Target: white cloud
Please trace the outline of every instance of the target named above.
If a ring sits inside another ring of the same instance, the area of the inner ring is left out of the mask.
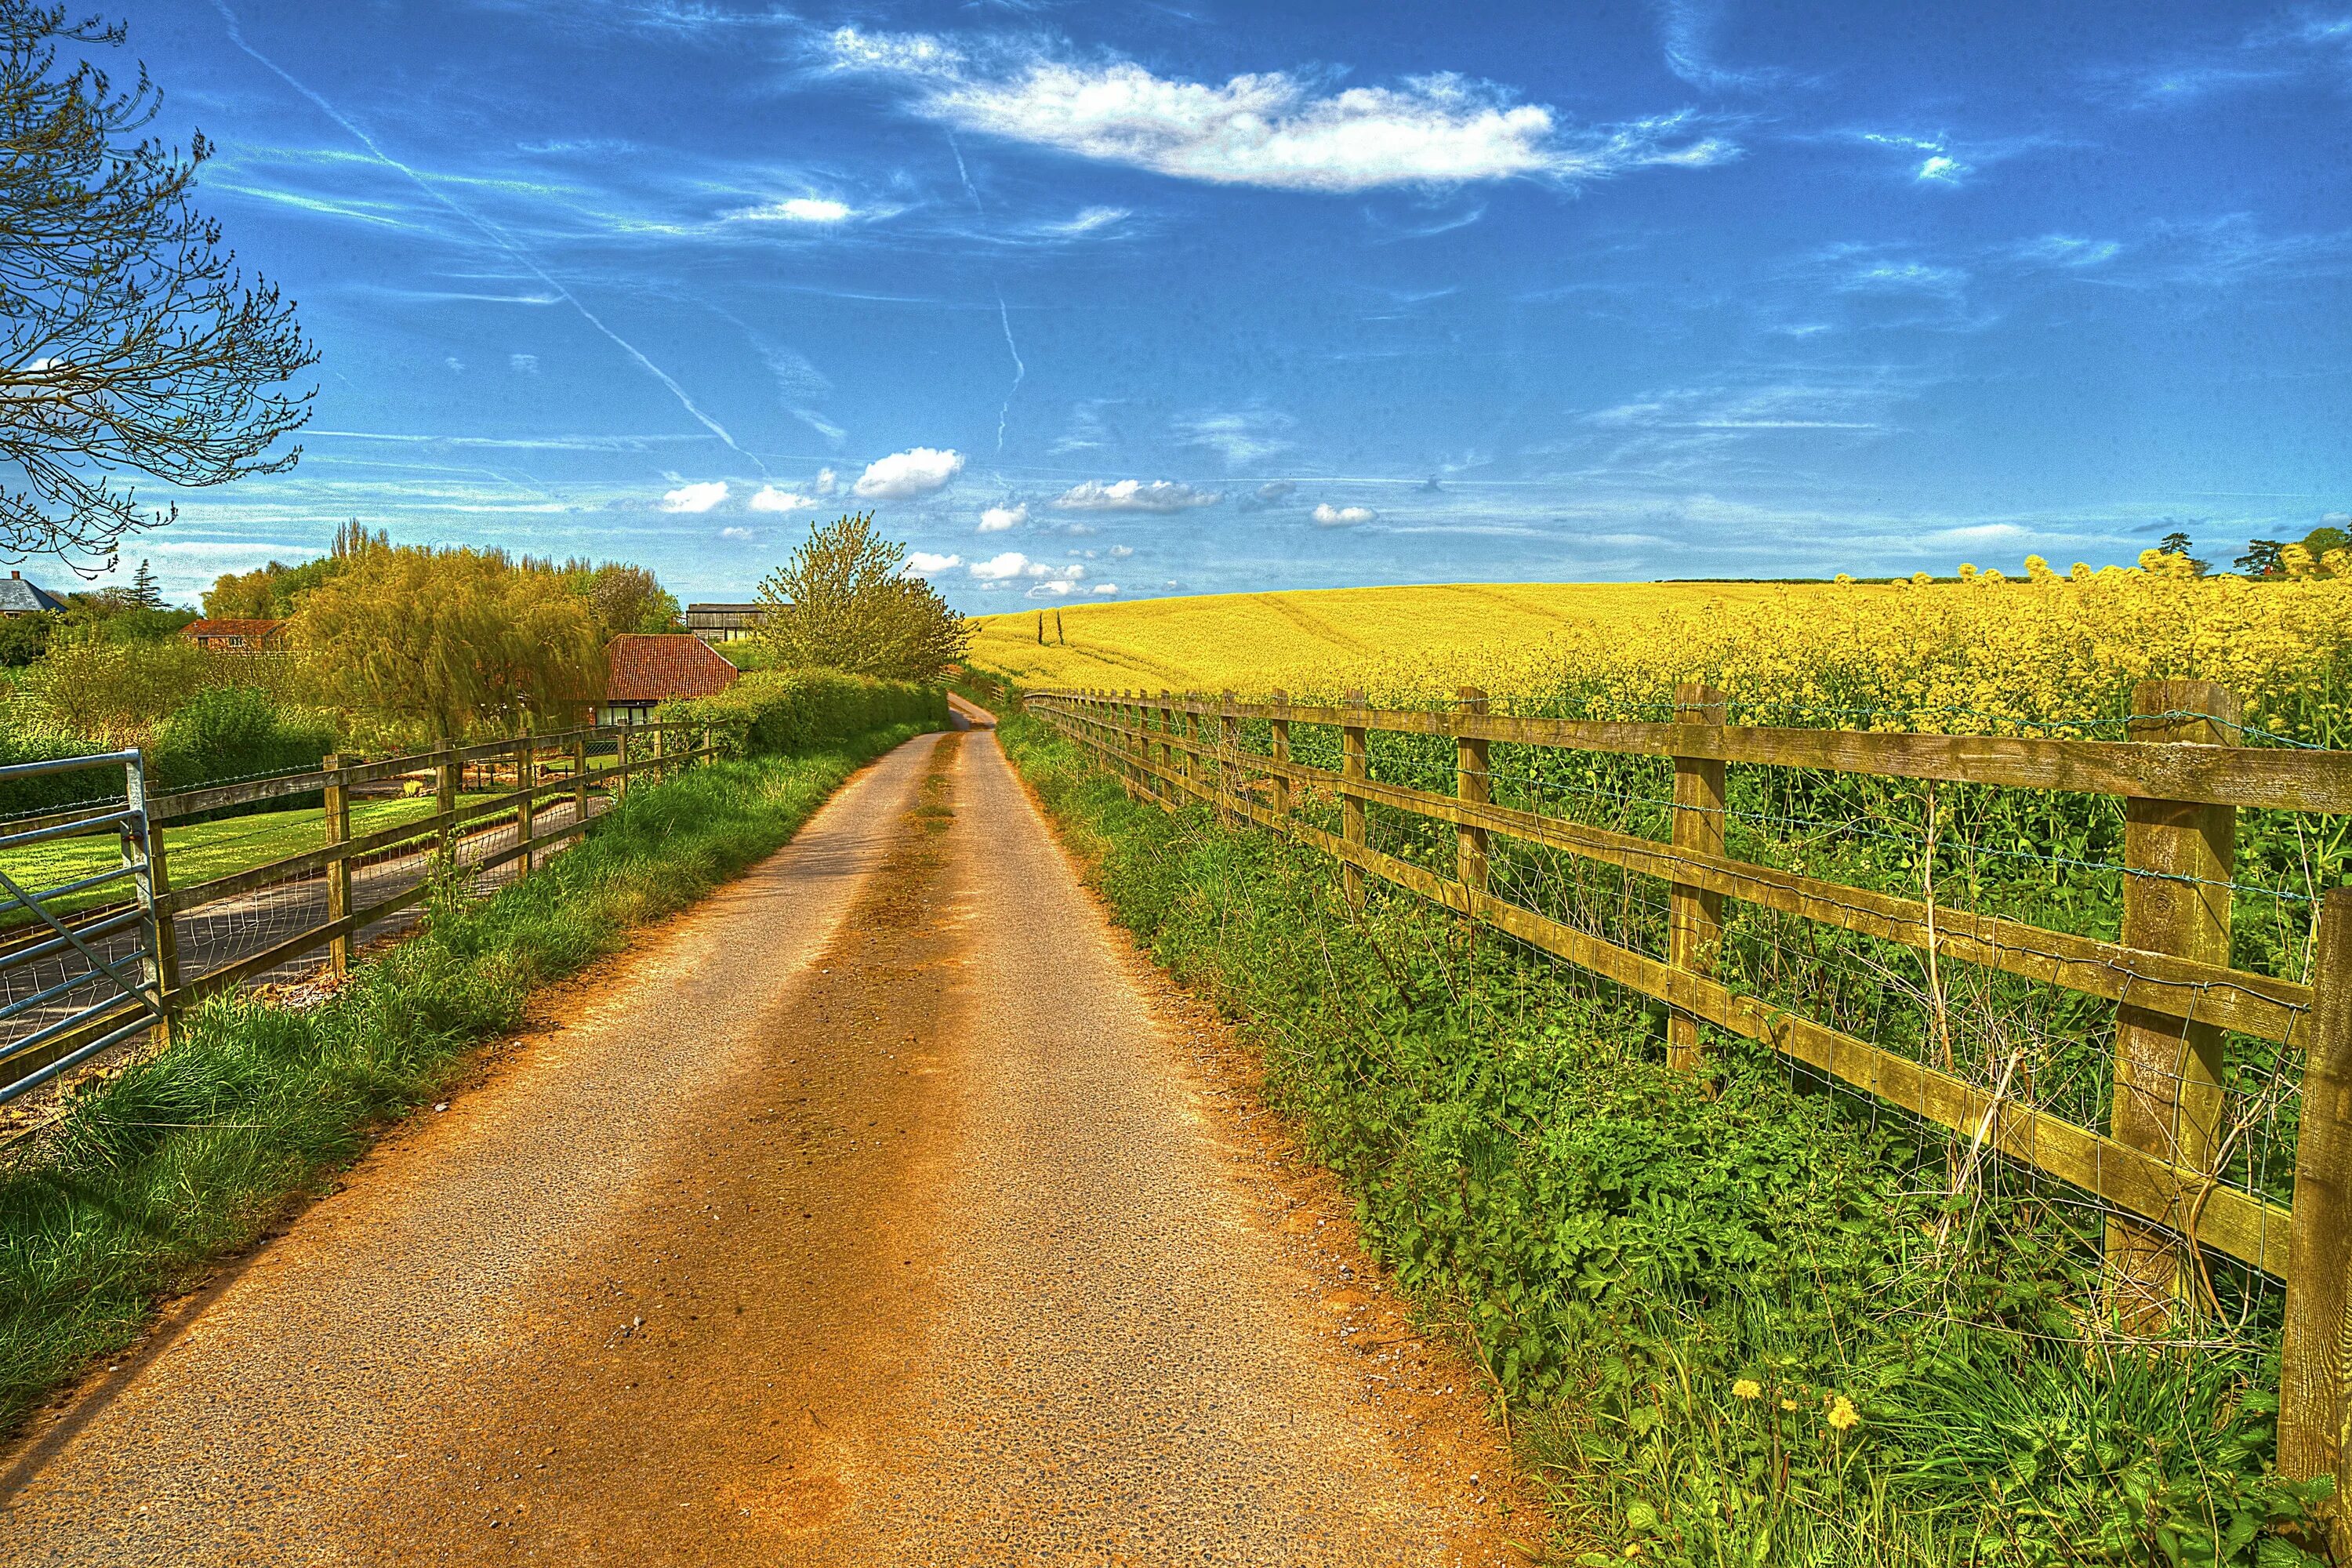
[[[943,487],[964,467],[965,459],[960,452],[919,447],[884,458],[869,465],[852,489],[857,497],[877,500],[905,500],[930,493]]]
[[[757,536],[752,529],[732,526],[720,529],[719,537],[724,540],[745,542],[754,541]]]
[[[1448,73],[1405,79],[1400,85],[1320,92],[1310,79],[1279,71],[1238,75],[1221,85],[1160,77],[1130,61],[1069,63],[1034,50],[997,56],[983,63],[934,37],[876,35],[844,27],[832,36],[835,58],[841,67],[899,74],[920,83],[919,111],[963,129],[1204,182],[1342,193],[1398,184],[1442,185],[1531,176],[1567,180],[1598,178],[1649,163],[1707,164],[1737,156],[1736,147],[1689,132],[1681,115],[1604,128],[1566,128],[1548,107],[1519,102],[1504,88]]]
[[[1083,209],[1072,218],[1062,223],[1045,226],[1049,232],[1064,236],[1074,237],[1090,233],[1119,224],[1131,216],[1129,209],[1106,205],[1091,205]]]
[[[818,500],[786,490],[771,484],[763,487],[751,497],[748,503],[751,509],[757,511],[776,512],[814,509],[821,504]]]
[[[1007,552],[984,561],[975,561],[969,566],[971,576],[987,585],[1014,580],[1031,580],[1030,596],[1067,595],[1086,575],[1085,566],[1076,563],[1057,567],[1032,560],[1019,552]]]
[[[1132,556],[1135,552],[1132,547],[1121,544],[1110,547],[1108,553],[1114,559],[1123,559]]]
[[[819,469],[814,483],[815,493],[821,497],[833,495],[837,489],[838,479],[835,470],[829,467]]]
[[[727,480],[686,484],[665,493],[660,509],[669,513],[701,513],[709,511],[725,500],[730,491]]]
[[[962,558],[957,554],[941,554],[915,551],[909,556],[903,570],[903,574],[927,576],[950,570],[962,563]]]
[[[1946,529],[1926,537],[1931,542],[1954,545],[1992,545],[2021,541],[2033,537],[2031,531],[2015,523],[1998,522]]]
[[[1370,509],[1356,506],[1336,508],[1328,503],[1320,503],[1312,510],[1311,517],[1317,526],[1328,528],[1353,526],[1374,521],[1379,514]]]
[[[1119,589],[1118,584],[1111,583],[1097,584],[1089,592],[1100,595],[1111,595],[1118,593]]]
[[[1948,155],[1938,153],[1925,160],[1918,167],[1915,177],[1919,181],[1930,183],[1957,184],[1971,171],[1969,165]]]
[[[971,577],[982,581],[998,581],[1020,577],[1029,573],[1032,563],[1024,553],[1016,552],[1007,552],[987,560],[971,562],[969,571]]]
[[[730,221],[761,222],[782,222],[823,226],[842,223],[855,216],[855,210],[845,204],[831,198],[797,197],[767,203],[728,215]]]
[[[1008,531],[1028,521],[1029,511],[1025,502],[1010,507],[990,507],[982,514],[977,531],[982,533]]]
[[[1131,479],[1114,482],[1086,481],[1075,486],[1053,501],[1054,508],[1064,510],[1125,510],[1168,513],[1216,504],[1223,499],[1221,492],[1201,490],[1188,484],[1170,480],[1142,481]]]

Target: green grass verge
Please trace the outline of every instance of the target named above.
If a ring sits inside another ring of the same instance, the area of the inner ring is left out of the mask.
[[[1177,978],[1211,997],[1263,1050],[1270,1098],[1356,1197],[1365,1241],[1486,1368],[1523,1461],[1551,1489],[1565,1561],[1702,1564],[2315,1564],[2278,1532],[2315,1506],[2326,1486],[2291,1487],[2268,1471],[2277,1366],[2255,1332],[2240,1350],[2121,1349],[2086,1338],[2069,1308],[2096,1301],[2096,1264],[2070,1248],[2040,1194],[1946,1198],[1942,1145],[1886,1125],[1748,1043],[1717,1037],[1712,1097],[1664,1066],[1662,1020],[1635,998],[1407,896],[1376,891],[1360,915],[1344,906],[1331,861],[1272,836],[1135,802],[1043,723],[1008,715],[999,734],[1120,918]]]
[[[624,945],[629,929],[682,909],[777,847],[858,767],[929,726],[908,723],[808,755],[721,762],[637,791],[539,873],[478,903],[435,905],[421,933],[360,968],[352,985],[318,1009],[294,1013],[226,994],[194,1009],[169,1049],[76,1095],[57,1126],[0,1173],[0,1432],[10,1428],[47,1392],[137,1336],[160,1298],[192,1282],[208,1264],[242,1248],[362,1151],[378,1130],[429,1099],[462,1068],[470,1047],[514,1027],[533,985],[568,974]]]

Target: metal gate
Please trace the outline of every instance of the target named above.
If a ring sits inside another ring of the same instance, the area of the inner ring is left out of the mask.
[[[16,1099],[116,1044],[164,1024],[165,1009],[159,952],[170,935],[160,924],[147,779],[139,752],[132,751],[0,767],[0,784],[69,773],[120,769],[124,782],[120,797],[27,818],[0,835],[0,1104]],[[120,862],[94,873],[58,878],[20,851],[108,833],[119,840]]]

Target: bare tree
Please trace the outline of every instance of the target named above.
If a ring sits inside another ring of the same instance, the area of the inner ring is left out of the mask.
[[[0,0],[0,552],[111,559],[122,534],[171,522],[177,510],[142,510],[124,471],[189,488],[290,468],[300,448],[268,455],[273,441],[304,424],[311,394],[274,390],[318,360],[278,289],[243,278],[215,222],[195,211],[190,195],[212,148],[199,133],[184,153],[145,133],[162,101],[142,66],[133,86],[121,89],[85,54],[122,45],[124,29],[32,0]]]

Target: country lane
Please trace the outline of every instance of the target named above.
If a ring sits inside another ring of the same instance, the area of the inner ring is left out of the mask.
[[[1462,1387],[1380,1394],[1405,1374],[1336,1332],[1328,1314],[1366,1301],[1319,1279],[1245,1157],[1254,1137],[1185,1047],[1200,1028],[1107,922],[987,730],[916,739],[852,781],[786,848],[554,1004],[558,1020],[358,1166],[342,1185],[0,1455],[0,1563],[98,1564],[1489,1563],[1513,1561],[1478,1472],[1504,1466]],[[1433,1448],[1407,1410],[1458,1436]]]

